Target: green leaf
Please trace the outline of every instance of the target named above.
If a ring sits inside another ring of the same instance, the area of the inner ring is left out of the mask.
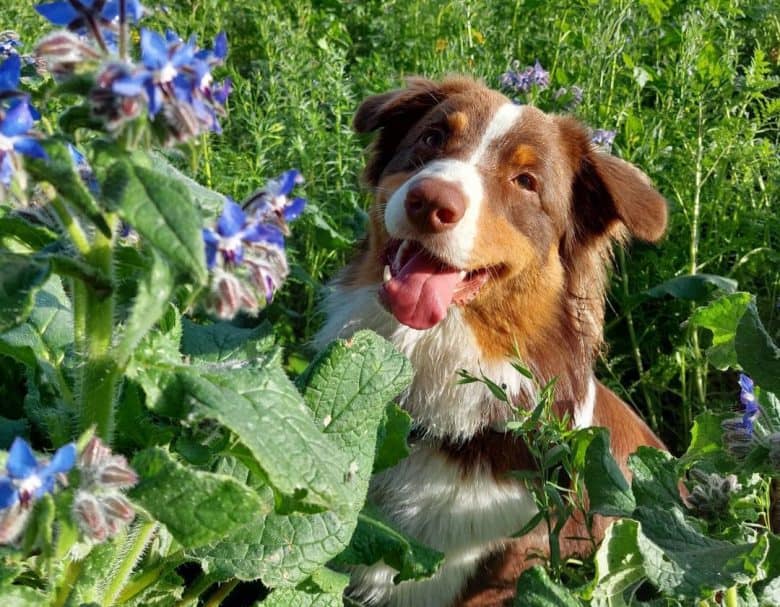
[[[300,583],[297,587],[299,590],[303,590],[307,592],[322,592],[341,596],[349,583],[349,576],[335,571],[326,567],[324,567],[315,571],[310,578]]]
[[[608,516],[623,516],[630,515],[636,504],[635,499],[621,471],[610,450],[609,435],[606,429],[598,428],[586,451],[585,458],[584,479],[589,499],[591,512]]]
[[[698,415],[695,419],[691,432],[691,441],[687,451],[680,459],[681,466],[687,468],[702,460],[706,460],[718,470],[722,472],[729,470],[732,465],[732,460],[723,450],[721,422],[727,417],[734,417],[727,414],[716,414],[707,412]]]
[[[412,427],[412,418],[407,412],[394,403],[389,403],[386,408],[384,416],[378,430],[376,454],[373,465],[373,472],[376,473],[394,466],[400,461],[409,455],[410,451],[407,443],[407,439]]]
[[[58,237],[56,233],[46,227],[32,223],[23,217],[9,214],[5,216],[0,217],[0,247],[7,248],[13,248],[13,242],[24,243],[31,251],[37,251],[50,244],[56,241]]]
[[[726,293],[733,293],[737,287],[737,282],[733,280],[719,275],[701,274],[674,277],[650,289],[646,293],[651,297],[657,298],[669,295],[678,299],[697,301],[707,298],[714,287]]]
[[[518,607],[582,607],[582,603],[566,588],[552,581],[544,568],[540,566],[534,566],[523,573],[517,581],[517,591],[514,605]]]
[[[27,255],[18,254],[7,251],[0,251],[0,264],[3,269],[0,273],[0,332],[5,331],[22,323],[26,320],[32,310],[36,293],[47,280],[51,271],[50,263]]]
[[[735,544],[705,536],[688,521],[680,508],[648,508],[641,506],[636,509],[636,518],[641,522],[641,533],[638,538],[638,546],[645,562],[645,573],[652,583],[661,591],[676,597],[692,599],[706,596],[717,590],[722,590],[739,583],[749,583],[754,577],[767,551],[767,544],[765,535],[757,544]]]
[[[264,607],[342,607],[343,603],[341,595],[337,595],[328,593],[309,593],[301,590],[290,588],[286,588],[273,591],[268,597],[258,604]]]
[[[210,189],[203,186],[180,171],[161,153],[155,151],[148,154],[154,168],[160,173],[180,183],[186,187],[189,192],[191,198],[200,210],[204,217],[215,218],[221,213],[225,202],[224,196]]]
[[[707,351],[708,360],[717,368],[722,370],[737,367],[737,356],[734,342],[738,325],[747,308],[751,298],[750,293],[738,292],[720,297],[704,307],[698,308],[688,320],[691,325],[709,329],[712,333],[712,344]]]
[[[198,284],[204,284],[207,278],[201,216],[193,203],[188,188],[178,180],[155,170],[134,164],[127,160],[117,160],[108,170],[103,189],[105,198],[118,210],[121,217],[166,259],[176,269],[187,274]]]
[[[244,579],[261,578],[266,585],[273,587],[294,585],[306,579],[345,548],[358,522],[358,513],[364,501],[371,469],[378,424],[386,403],[408,381],[408,363],[378,336],[367,332],[356,335],[351,341],[333,345],[317,358],[301,380],[306,386],[306,403],[313,408],[316,427],[331,449],[336,449],[347,465],[346,469],[340,468],[343,497],[328,512],[296,512],[260,517],[221,542],[195,553],[207,570]],[[330,463],[309,463],[294,467],[294,474]],[[311,443],[311,452],[316,458],[326,457],[316,443]],[[280,449],[288,455],[295,440],[288,440]],[[257,373],[250,379],[257,385]]]
[[[0,415],[0,449],[8,450],[15,437],[19,436],[23,437],[27,437],[29,432],[29,422],[25,419],[9,419]]]
[[[130,314],[125,323],[124,330],[114,355],[120,369],[126,365],[140,341],[146,334],[159,320],[168,307],[174,284],[174,279],[169,267],[156,252],[150,251],[151,262],[149,268],[140,278],[137,283],[137,291]]]
[[[14,585],[2,588],[2,601],[3,607],[39,607],[48,603],[47,596],[43,593],[30,587]]]
[[[592,586],[592,607],[627,607],[626,594],[630,601],[634,590],[646,577],[644,570],[644,560],[638,547],[639,525],[635,520],[625,519],[614,522],[608,527],[603,540],[594,557],[596,573]]]
[[[219,363],[231,360],[245,360],[255,358],[269,352],[274,346],[274,339],[271,325],[265,322],[253,328],[243,328],[235,326],[228,322],[219,322],[208,325],[197,324],[184,317],[183,321],[183,333],[181,343],[182,353],[196,358],[201,361]]]
[[[37,181],[45,181],[51,184],[62,198],[84,214],[105,236],[110,237],[111,231],[99,206],[86,185],[79,175],[65,141],[53,138],[41,142],[49,158],[45,159],[26,158],[25,163],[25,168]]]
[[[636,504],[655,507],[683,507],[679,491],[679,483],[676,471],[676,461],[670,454],[651,447],[642,446],[634,453],[629,456],[629,466],[633,473],[631,488]]]
[[[66,351],[72,344],[73,332],[71,306],[58,277],[52,276],[35,295],[35,305],[26,322],[0,335],[0,353],[10,356],[32,369],[40,368],[49,383],[59,387],[61,392],[69,390],[62,367]]]
[[[751,302],[739,323],[735,343],[735,347],[739,363],[747,374],[751,376],[756,385],[775,394],[780,394],[780,349],[774,343],[759,318],[755,302]]]
[[[132,465],[141,478],[140,483],[127,494],[155,519],[163,523],[178,542],[190,549],[223,537],[250,520],[259,513],[271,511],[272,504],[262,500],[255,492],[231,477],[197,470],[177,463],[163,449],[153,448],[138,453],[133,459]]]
[[[367,504],[359,515],[357,528],[347,549],[336,557],[333,562],[341,566],[372,565],[381,560],[398,571],[394,579],[395,584],[407,580],[418,580],[432,576],[439,568],[444,558],[443,554],[416,541],[395,528],[381,514],[376,508]]]

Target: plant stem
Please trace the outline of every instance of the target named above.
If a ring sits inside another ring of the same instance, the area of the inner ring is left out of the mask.
[[[109,352],[112,342],[114,315],[114,296],[105,296],[86,285],[84,301],[74,300],[74,306],[82,303],[84,310],[73,310],[76,317],[83,314],[85,335],[85,359],[82,371],[80,387],[80,423],[82,431],[95,424],[98,436],[109,443],[113,431],[114,403],[118,375],[116,363]],[[85,260],[106,277],[112,277],[112,239],[96,231],[94,242]],[[115,217],[112,217],[108,225],[116,224]]]
[[[49,201],[52,208],[68,234],[77,250],[84,256],[88,255],[91,249],[91,246],[80,224],[73,214],[68,209],[65,202],[52,191],[53,195],[49,196]]]
[[[174,607],[188,607],[196,603],[201,594],[202,594],[215,583],[218,578],[215,575],[211,574],[202,573],[193,583],[191,587],[184,594],[180,600],[175,603]]]
[[[114,604],[115,600],[122,590],[156,530],[157,525],[155,521],[146,521],[136,528],[128,549],[124,555],[119,566],[113,573],[110,581],[106,590],[102,604],[105,607],[109,607]]]
[[[724,607],[739,607],[739,602],[737,592],[737,586],[735,585],[726,590],[724,598],[725,600]]]
[[[74,584],[80,573],[84,562],[83,560],[74,560],[69,563],[62,579],[56,590],[54,598],[50,607],[61,607],[66,604]]]
[[[235,578],[221,585],[209,598],[204,605],[204,607],[219,607],[224,599],[233,591],[240,582],[241,581]]]

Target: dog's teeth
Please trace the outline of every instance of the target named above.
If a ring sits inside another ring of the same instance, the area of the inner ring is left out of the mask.
[[[391,270],[389,265],[385,265],[384,267],[383,274],[383,282],[385,283],[389,282],[392,278]]]
[[[462,280],[466,278],[467,272],[464,270],[462,270],[459,275],[459,279]]]
[[[404,253],[410,244],[408,240],[404,240],[399,247],[395,257],[393,261],[393,265],[394,269],[399,270],[401,266],[401,262],[403,258]]]

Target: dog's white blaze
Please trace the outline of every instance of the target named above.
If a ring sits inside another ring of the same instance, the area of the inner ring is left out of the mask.
[[[580,429],[587,428],[592,426],[595,407],[596,397],[596,380],[592,375],[588,382],[586,394],[583,400],[577,407],[574,412],[574,427]]]
[[[484,196],[481,178],[475,167],[468,163],[451,159],[432,162],[409,179],[393,193],[385,208],[385,227],[392,238],[420,240],[430,250],[443,260],[455,267],[464,267],[468,265],[476,237],[481,204]],[[466,207],[464,215],[454,228],[441,233],[421,236],[410,222],[406,213],[405,202],[408,191],[419,181],[426,178],[433,178],[456,184],[462,191],[466,200]]]
[[[505,136],[513,129],[525,110],[524,106],[508,102],[501,106],[491,120],[478,145],[469,160],[469,164],[476,165],[480,164],[487,150],[491,144]]]

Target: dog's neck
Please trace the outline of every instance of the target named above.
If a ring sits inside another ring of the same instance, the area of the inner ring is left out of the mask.
[[[415,373],[412,385],[401,397],[401,404],[413,417],[420,433],[431,439],[457,443],[469,440],[488,429],[499,430],[514,416],[513,407],[531,408],[536,402],[536,388],[533,382],[518,372],[512,365],[511,333],[504,334],[509,344],[503,356],[483,346],[484,340],[497,338],[476,334],[468,320],[468,314],[479,313],[477,307],[467,310],[452,308],[445,319],[430,330],[418,331],[401,324],[381,306],[377,299],[378,284],[356,286],[343,279],[335,283],[326,302],[327,321],[314,342],[319,350],[334,338],[346,338],[360,329],[372,329],[390,341],[410,359]],[[553,322],[536,340],[517,342],[523,362],[542,383],[556,377],[556,409],[560,415],[568,411],[576,427],[587,427],[591,423],[595,398],[595,383],[592,372],[593,355],[590,343],[580,338],[570,322]],[[461,369],[478,378],[484,377],[503,387],[510,399],[511,405],[497,399],[483,382],[459,383]],[[504,316],[493,315],[496,323],[509,323],[506,327],[523,327],[506,309]]]

